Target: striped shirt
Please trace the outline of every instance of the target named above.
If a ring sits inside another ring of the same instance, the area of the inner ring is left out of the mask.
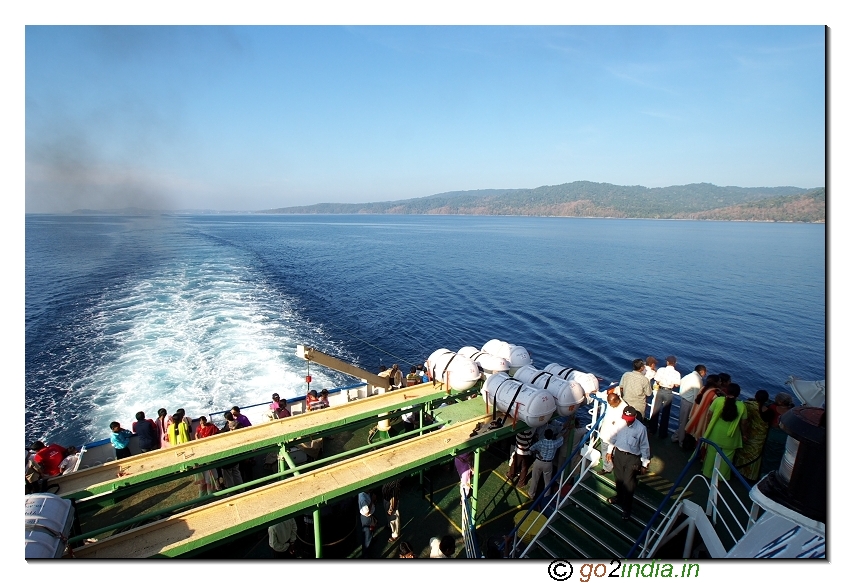
[[[532,455],[530,448],[534,432],[532,429],[528,429],[517,434],[516,435],[516,453],[523,456]]]

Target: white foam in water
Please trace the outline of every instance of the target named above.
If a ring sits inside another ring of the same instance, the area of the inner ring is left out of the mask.
[[[91,423],[87,430],[93,440],[107,437],[109,422],[116,421],[129,428],[137,411],[143,411],[153,419],[161,406],[171,414],[180,406],[193,418],[229,408],[234,405],[242,407],[269,401],[274,391],[286,399],[306,393],[307,363],[295,356],[295,346],[314,334],[306,323],[300,323],[278,291],[251,279],[248,268],[235,261],[231,263],[219,261],[197,265],[170,266],[159,275],[107,295],[93,323],[98,329],[99,342],[114,344],[114,357],[81,381],[72,398],[79,403],[92,402]],[[332,388],[344,382],[338,375],[321,367],[311,367],[312,388]],[[254,424],[262,422],[266,407],[259,407],[243,411]]]

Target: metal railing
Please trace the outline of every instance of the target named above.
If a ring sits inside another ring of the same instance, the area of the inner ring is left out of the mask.
[[[626,557],[647,558],[653,556],[661,545],[684,529],[692,526],[692,520],[677,525],[685,495],[692,486],[701,483],[709,489],[705,512],[715,526],[719,521],[728,538],[736,543],[756,521],[758,507],[754,503],[748,508],[720,472],[720,463],[727,463],[736,479],[748,492],[750,487],[721,449],[711,441],[701,438],[692,456],[636,540]],[[575,491],[575,486],[583,480],[595,463],[582,456],[582,462],[569,472],[564,471],[571,466],[575,455],[585,446],[590,450],[595,447],[598,437],[598,426],[608,405],[598,397],[593,397],[595,401],[592,411],[592,427],[555,474],[506,538],[510,542],[509,557],[524,557],[542,535],[546,534],[548,525],[558,517],[556,510],[564,505]],[[711,480],[700,474],[691,477],[670,505],[670,500],[685,480],[689,472],[698,461],[701,444],[714,448],[717,452]],[[532,512],[556,483],[558,489],[529,524],[524,524]],[[518,550],[526,535],[534,530],[538,531],[522,550]],[[575,480],[573,487],[564,496],[562,487],[571,479]],[[745,525],[738,517],[744,515],[748,516]],[[669,504],[669,511],[664,515],[664,510]],[[723,494],[723,489],[728,489],[728,494]]]
[[[329,396],[343,392],[368,386],[368,384],[364,382],[338,387],[328,390]],[[303,409],[303,404],[306,398],[306,395],[299,396],[284,400],[290,407],[294,404],[301,404]],[[269,401],[239,407],[241,412],[258,407],[268,407],[273,401]],[[220,416],[231,410],[227,409],[225,410],[211,412],[207,415],[211,423],[213,416]]]
[[[737,543],[755,521],[757,508],[753,502],[749,509],[731,487],[729,483],[720,472],[721,463],[725,462],[730,468],[732,473],[748,493],[751,487],[742,476],[718,445],[701,437],[693,454],[633,545],[625,558],[635,557],[635,553],[640,549],[636,558],[650,558],[665,541],[682,530],[687,525],[681,525],[673,530],[674,524],[679,515],[678,509],[681,505],[684,493],[695,483],[705,483],[709,490],[705,511],[715,526],[719,518],[729,537]],[[692,467],[699,462],[699,454],[702,444],[715,449],[717,453],[712,471],[712,478],[710,482],[703,474],[692,476],[671,506],[669,511],[655,529],[653,525]],[[720,490],[721,485],[729,489],[730,496],[738,505],[738,510],[749,516],[746,526],[742,525],[736,513]],[[734,522],[734,530],[721,511],[723,507]]]
[[[461,499],[462,517],[462,532],[464,540],[467,558],[484,558],[480,550],[475,532],[475,524],[471,507],[471,497],[462,489]]]
[[[563,506],[576,490],[576,486],[581,482],[598,459],[590,463],[585,456],[581,456],[581,463],[577,465],[569,472],[564,471],[572,466],[575,456],[586,446],[591,457],[598,437],[598,428],[607,409],[607,402],[593,395],[594,405],[591,416],[593,420],[588,431],[576,446],[535,499],[529,508],[506,537],[511,546],[506,555],[512,558],[518,556],[522,559],[545,532],[548,526],[558,515],[556,510]],[[545,498],[548,491],[556,486],[557,490],[529,524],[524,524],[534,510]],[[537,532],[521,552],[517,555],[520,543],[537,526]],[[572,479],[572,488],[564,495],[564,485]]]

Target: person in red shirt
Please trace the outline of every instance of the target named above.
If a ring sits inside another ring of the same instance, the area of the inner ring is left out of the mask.
[[[61,473],[59,467],[63,459],[69,454],[68,450],[60,445],[54,443],[48,446],[44,446],[43,442],[35,442],[30,448],[36,451],[34,461],[40,466],[45,477],[57,476]]]
[[[199,419],[199,426],[195,434],[195,438],[198,439],[208,437],[216,434],[220,431],[217,426],[208,422],[206,416],[200,416]]]
[[[305,412],[316,410],[324,408],[324,404],[320,398],[316,390],[310,390],[305,398]]]
[[[203,471],[195,476],[195,482],[199,487],[199,495],[202,497],[210,495],[219,490],[220,488],[218,471],[215,469],[208,469]],[[209,422],[205,416],[200,416],[198,420],[199,424],[195,434],[195,439],[199,439],[215,435],[220,432],[217,426]]]

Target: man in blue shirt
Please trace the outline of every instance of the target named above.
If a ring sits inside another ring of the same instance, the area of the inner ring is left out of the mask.
[[[609,503],[619,505],[622,509],[622,520],[630,519],[634,494],[637,484],[637,473],[645,474],[650,462],[650,451],[646,427],[641,423],[635,423],[638,412],[634,407],[628,406],[624,409],[622,418],[627,423],[616,433],[610,437],[606,458],[609,463],[613,461],[617,496],[608,499]]]
[[[119,460],[130,456],[129,444],[132,434],[129,430],[123,429],[116,420],[109,425],[112,432],[110,435],[110,440],[116,452],[116,459]]]
[[[535,456],[535,460],[532,466],[531,480],[528,492],[529,496],[533,501],[537,492],[538,482],[542,475],[544,486],[551,480],[553,467],[553,461],[559,449],[563,443],[563,436],[559,435],[556,439],[555,434],[552,430],[547,428],[544,434],[544,438],[533,444],[529,449]],[[546,491],[545,496],[551,493]]]

